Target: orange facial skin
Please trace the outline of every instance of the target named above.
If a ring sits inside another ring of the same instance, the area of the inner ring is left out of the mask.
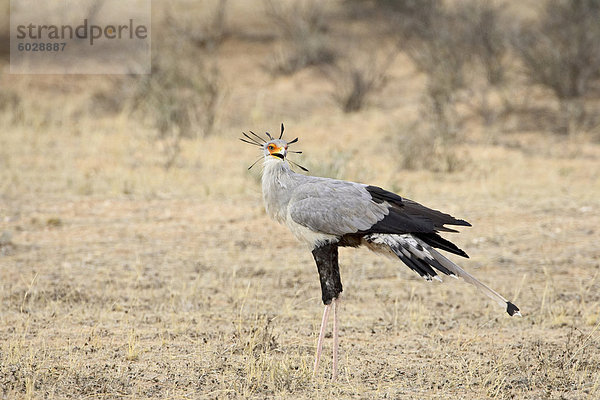
[[[275,144],[271,144],[267,146],[267,149],[272,156],[276,157],[281,158],[282,148],[282,147],[276,146]],[[282,152],[285,154],[287,150],[288,145],[284,146],[283,149],[285,149],[286,151]]]

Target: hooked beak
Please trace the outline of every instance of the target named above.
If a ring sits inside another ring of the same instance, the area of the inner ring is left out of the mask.
[[[283,161],[284,160],[287,153],[287,146],[283,146],[279,147],[275,147],[273,150],[269,149],[269,155],[279,158]]]

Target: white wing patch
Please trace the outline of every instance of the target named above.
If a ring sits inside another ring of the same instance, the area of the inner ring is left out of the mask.
[[[372,250],[396,257],[398,257],[412,269],[424,278],[430,282],[433,278],[441,282],[442,280],[433,268],[438,263],[434,255],[429,251],[430,247],[420,240],[409,234],[373,234],[365,236],[365,245]],[[450,275],[456,278],[451,272]]]
[[[441,280],[433,268],[455,278],[461,277],[467,282],[473,285],[490,298],[503,307],[508,307],[507,310],[511,315],[521,315],[517,308],[514,314],[510,312],[512,304],[508,302],[505,298],[467,272],[426,243],[410,234],[372,234],[365,236],[365,245],[372,250],[389,255],[394,255],[400,258],[407,266],[415,271],[428,281],[435,279]]]

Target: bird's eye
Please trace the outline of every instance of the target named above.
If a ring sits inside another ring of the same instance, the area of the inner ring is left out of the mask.
[[[271,151],[275,149],[275,146],[271,144],[271,145],[268,146],[268,150],[270,150]]]

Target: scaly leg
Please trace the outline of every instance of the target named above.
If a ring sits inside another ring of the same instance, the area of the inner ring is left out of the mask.
[[[325,305],[320,332],[317,345],[317,350],[316,350],[314,366],[313,377],[316,377],[320,360],[325,332],[326,327],[330,309],[332,304],[327,304],[329,305]]]
[[[338,333],[338,311],[339,305],[338,303],[339,299],[332,299],[333,307],[333,365],[332,380],[336,381],[338,372],[338,350],[339,346]]]

